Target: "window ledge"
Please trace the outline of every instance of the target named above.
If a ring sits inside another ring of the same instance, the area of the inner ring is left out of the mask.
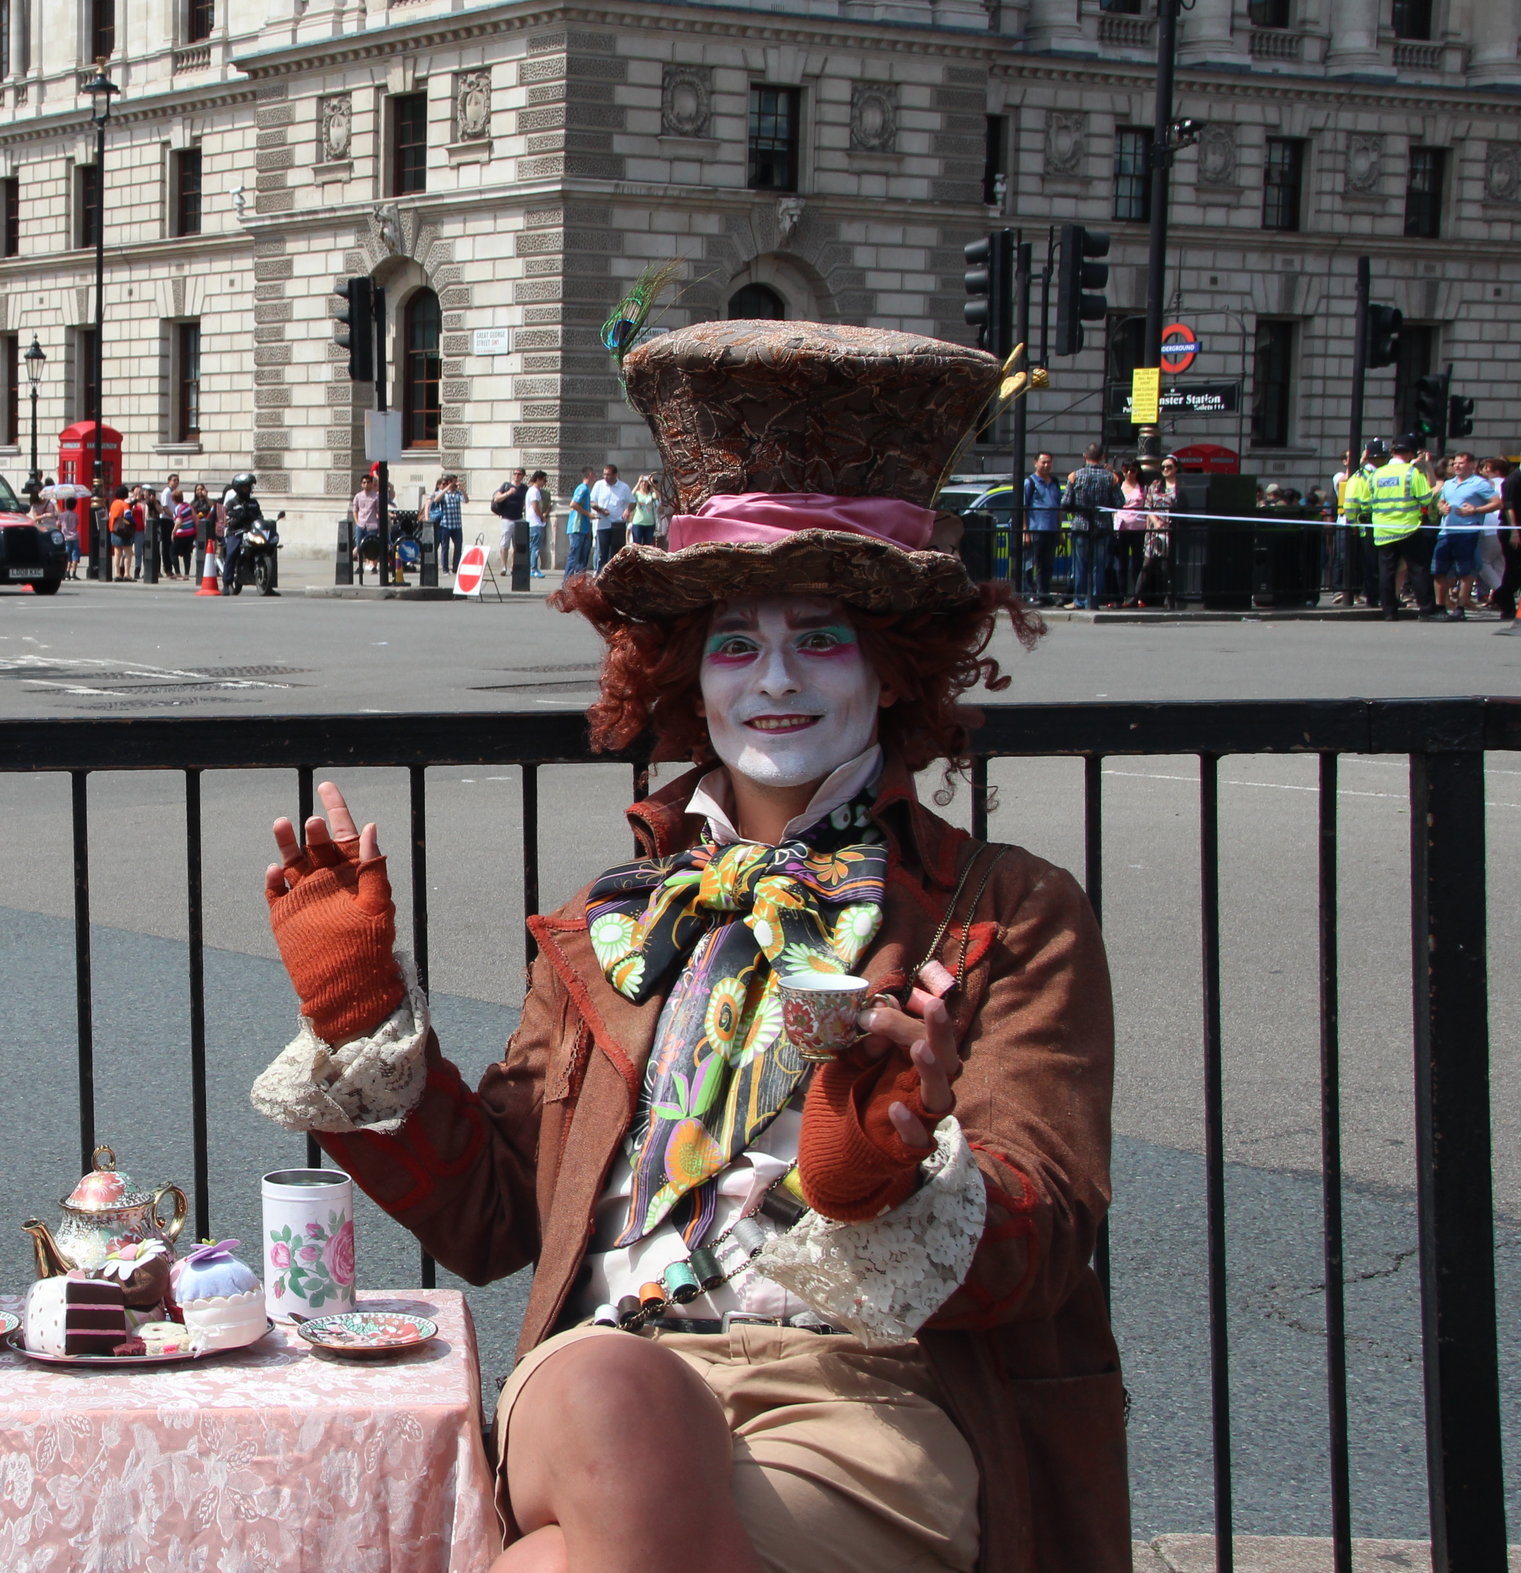
[[[189,442],[161,442],[154,445],[152,450],[155,454],[174,455],[197,455],[204,451],[202,443],[197,440]]]
[[[349,180],[353,175],[353,159],[345,159],[316,163],[313,167],[313,176],[318,184]]]
[[[451,166],[465,163],[489,161],[493,155],[493,143],[490,136],[447,144],[445,150]]]

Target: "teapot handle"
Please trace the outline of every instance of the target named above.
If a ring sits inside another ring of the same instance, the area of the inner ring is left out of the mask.
[[[185,1223],[188,1211],[187,1197],[180,1187],[171,1184],[161,1187],[154,1193],[151,1214],[153,1223],[171,1246],[176,1241]],[[170,1195],[174,1198],[175,1208],[172,1219],[166,1223],[159,1215],[159,1204],[165,1195]]]

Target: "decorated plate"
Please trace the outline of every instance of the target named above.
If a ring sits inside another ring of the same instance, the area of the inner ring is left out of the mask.
[[[186,1362],[234,1352],[251,1347],[260,1340],[231,1349],[204,1350],[199,1352],[185,1351],[135,1356],[101,1355],[55,1355],[25,1348],[22,1331],[9,1330],[3,1336],[4,1346],[33,1361],[64,1366],[94,1366],[120,1369],[125,1368]],[[264,1336],[274,1329],[274,1323],[267,1320]],[[10,1317],[13,1327],[20,1326],[16,1318]]]
[[[0,1339],[8,1338],[10,1334],[21,1327],[21,1319],[17,1315],[7,1312],[0,1312]]]
[[[336,1353],[360,1356],[381,1355],[418,1346],[435,1337],[438,1331],[437,1323],[425,1317],[393,1312],[356,1311],[310,1319],[298,1324],[296,1330],[302,1338],[319,1348]]]

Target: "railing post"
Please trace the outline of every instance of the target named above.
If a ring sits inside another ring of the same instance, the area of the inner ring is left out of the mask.
[[[1476,749],[1411,756],[1411,843],[1416,1125],[1425,1407],[1433,1573],[1502,1573],[1507,1565],[1496,1326],[1487,1012],[1483,753]]]

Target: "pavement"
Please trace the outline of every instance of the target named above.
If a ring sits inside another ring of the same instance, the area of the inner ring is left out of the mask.
[[[1316,760],[1298,755],[1233,755],[1220,762],[1230,1341],[1238,1565],[1257,1573],[1329,1568],[1326,1476],[1316,973]],[[335,600],[303,593],[331,581],[331,562],[290,560],[282,597],[197,598],[194,584],[68,584],[53,598],[0,589],[0,719],[364,713],[382,728],[400,713],[582,711],[594,693],[600,645],[584,622],[544,607],[554,576],[500,602]],[[1115,1321],[1133,1401],[1129,1435],[1139,1568],[1189,1573],[1212,1565],[1210,1382],[1203,1296],[1197,760],[1114,754],[1103,762],[1104,922],[1118,1009],[1112,1245]],[[1418,1567],[1427,1523],[1411,1130],[1408,767],[1403,758],[1367,756],[1340,762],[1343,1121],[1354,1526],[1366,1567]],[[1014,679],[996,703],[1521,693],[1521,639],[1493,640],[1492,625],[1285,619],[1108,621],[1104,614],[1059,618],[1029,654],[1004,630],[992,648]],[[190,1177],[184,784],[173,774],[98,770],[88,780],[99,1128],[142,1173],[183,1182]],[[208,771],[202,781],[208,1040],[213,1075],[211,1213],[218,1235],[252,1238],[262,1171],[300,1160],[301,1145],[252,1113],[245,1088],[290,1035],[291,991],[274,953],[260,886],[272,818],[295,807],[290,772]],[[76,1176],[70,785],[55,776],[1,776],[0,972],[27,989],[26,1035],[0,1051],[0,1073],[23,1079],[27,1096],[0,1101],[0,1221],[46,1209]],[[432,1005],[442,1039],[468,1079],[479,1075],[515,1025],[523,984],[520,774],[508,766],[426,772]],[[1521,842],[1521,758],[1493,755],[1486,782],[1492,1076],[1498,1292],[1504,1391],[1521,1392],[1521,1058],[1507,1051],[1521,1028],[1521,907],[1511,895]],[[553,903],[626,853],[627,767],[597,764],[541,770],[539,848],[544,902]],[[1002,796],[992,833],[1080,871],[1083,861],[1083,763],[1038,758],[995,761],[990,773]],[[472,1294],[488,1398],[510,1359],[526,1286],[521,1276]],[[344,771],[337,777],[392,851],[405,846],[411,795],[406,771]],[[362,1282],[416,1282],[416,1242],[367,1204],[358,1218]],[[1510,1522],[1521,1525],[1521,1411],[1511,1402],[1504,1417]],[[0,1229],[0,1287],[27,1274],[25,1235]],[[392,857],[399,911],[411,911],[409,859]],[[966,791],[940,811],[965,824]]]
[[[1235,1573],[1334,1573],[1333,1544],[1328,1538],[1237,1536],[1233,1541]],[[1213,1536],[1167,1535],[1150,1542],[1134,1542],[1133,1565],[1134,1573],[1217,1573],[1216,1542]],[[1353,1573],[1429,1572],[1432,1566],[1429,1542],[1357,1539],[1353,1541]],[[1511,1546],[1508,1561],[1510,1573],[1521,1573],[1521,1546]]]

